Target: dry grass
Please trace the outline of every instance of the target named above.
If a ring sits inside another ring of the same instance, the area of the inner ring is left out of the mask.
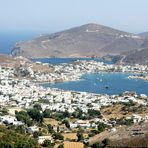
[[[48,65],[39,64],[33,63],[29,66],[31,67],[33,71],[38,71],[48,73],[52,72],[54,69],[50,67],[50,69]]]
[[[125,113],[121,110],[123,106],[124,105],[119,105],[121,104],[117,105],[113,105],[108,107],[103,108],[101,111],[101,112],[106,119],[117,118],[121,118],[126,116],[128,115],[122,115]]]
[[[103,141],[106,137],[107,138],[111,141],[110,144],[111,147],[127,147],[125,146],[132,147],[147,147],[148,145],[148,127],[147,123],[142,123],[144,124],[138,125],[137,124],[130,126],[126,126],[118,127],[116,132],[113,132],[105,131],[89,139],[89,141],[90,145],[94,144],[94,143]],[[140,133],[138,134],[133,134],[135,133]],[[141,133],[143,134],[140,134]]]
[[[28,59],[14,58],[10,56],[4,55],[0,55],[0,65],[4,67],[12,68],[20,66],[20,64],[24,64],[25,63],[24,67],[25,66],[28,67],[32,67],[30,68],[34,71],[38,71],[46,73],[50,73],[54,70],[53,68],[48,66],[49,65],[43,64],[39,64],[29,61]]]
[[[17,112],[24,110],[22,108],[16,107],[11,107],[13,108],[8,108],[8,110],[9,114],[14,115],[15,115],[15,111],[19,111]]]
[[[5,55],[0,55],[0,65],[4,67],[12,68],[15,67],[15,66],[20,64],[20,60],[18,59],[14,59],[13,57]]]
[[[84,148],[84,144],[80,142],[72,142],[64,141],[63,146],[64,144],[64,148]],[[55,143],[54,148],[58,148],[59,145],[62,144],[61,142],[60,144],[56,144]]]
[[[71,140],[77,140],[77,133],[64,133],[63,136],[64,136],[64,140],[68,139]],[[87,133],[83,133],[83,136],[84,138],[88,138],[88,134]]]
[[[83,133],[83,137],[86,138],[88,138],[88,134],[87,133]]]
[[[109,106],[102,109],[101,108],[101,112],[104,118],[108,119],[115,118],[119,118],[117,119],[124,117],[131,117],[133,115],[133,111],[126,112],[122,110],[124,109],[121,109],[125,106],[121,104],[117,104],[115,105]],[[135,112],[135,114],[137,114],[143,117],[148,114],[148,109],[147,107],[143,107],[143,110],[140,112]],[[134,106],[132,106],[138,108],[138,106],[136,105]]]
[[[52,126],[60,124],[58,123],[60,122],[56,120],[51,118],[44,118],[44,122],[47,126],[47,124],[51,124]]]
[[[65,141],[64,144],[64,148],[84,148],[84,144],[80,142],[71,142]]]
[[[63,136],[64,136],[64,140],[68,139],[73,140],[77,140],[77,133],[64,133]]]

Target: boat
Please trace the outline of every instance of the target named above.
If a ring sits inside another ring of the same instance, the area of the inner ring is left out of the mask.
[[[109,89],[109,86],[105,86],[105,89]]]

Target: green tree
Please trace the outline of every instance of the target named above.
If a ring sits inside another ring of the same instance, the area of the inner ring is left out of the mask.
[[[101,115],[100,111],[92,109],[88,109],[88,112],[89,118],[101,117]]]
[[[88,135],[90,136],[88,137],[92,137],[99,133],[99,131],[97,130],[91,130]]]
[[[33,135],[34,138],[38,138],[38,136],[42,136],[42,132],[40,131],[35,131],[33,134]]]
[[[43,116],[45,118],[50,118],[51,117],[51,113],[52,113],[50,109],[46,109],[45,111],[44,109]]]
[[[83,135],[81,131],[78,131],[77,134],[77,139],[78,137],[77,141],[80,141],[84,139]]]
[[[0,111],[2,114],[3,115],[7,115],[8,113],[8,109],[4,107],[4,109],[3,107]]]
[[[65,145],[61,144],[57,147],[60,148],[64,148],[64,146]]]
[[[82,119],[83,118],[82,113],[83,115],[83,111],[79,108],[77,108],[75,112],[72,113],[72,116],[75,118]]]
[[[60,133],[54,133],[53,136],[54,139],[63,140],[64,140],[64,136]]]
[[[39,146],[36,140],[30,137],[24,133],[25,134],[21,134],[20,131],[18,134],[18,131],[12,128],[10,129],[11,128],[7,129],[6,127],[0,125],[0,136],[1,134],[0,141],[0,148],[34,148],[32,147],[37,148],[39,148]]]
[[[90,147],[95,148],[102,148],[102,145],[98,142],[94,144]]]
[[[100,133],[104,131],[106,127],[106,125],[105,124],[100,122],[98,126],[98,130]]]
[[[104,146],[105,147],[110,144],[110,140],[107,138],[105,138],[102,142]]]
[[[70,124],[68,120],[63,120],[62,123],[65,124],[66,127],[69,128],[70,128]]]
[[[66,118],[64,117],[63,113],[59,112],[57,112],[53,114],[52,117],[53,118],[60,121]]]
[[[70,117],[70,113],[66,110],[67,111],[63,112],[63,116],[66,118],[69,118]]]
[[[49,124],[47,125],[48,129],[49,134],[50,133],[54,133],[54,132],[53,128],[51,124]]]
[[[22,125],[17,127],[16,128],[15,130],[17,133],[24,134],[26,133],[26,130],[24,126]]]
[[[22,111],[18,112],[16,110],[15,115],[18,121],[22,121],[23,122],[29,126],[33,125],[32,124],[31,118],[30,117],[26,111]]]
[[[37,105],[36,103],[33,107],[36,109],[41,111],[42,109],[41,105],[37,103]]]
[[[44,147],[53,148],[53,145],[50,140],[45,140],[42,145]]]
[[[34,109],[31,109],[27,111],[28,115],[34,120],[41,123],[43,122],[43,117],[39,110],[38,111],[35,107]]]

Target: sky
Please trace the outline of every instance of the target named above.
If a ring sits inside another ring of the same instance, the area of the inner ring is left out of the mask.
[[[36,32],[45,33],[58,31],[89,23],[95,23],[104,25],[112,27],[121,30],[134,33],[138,33],[148,31],[148,0],[0,0],[0,31],[11,31],[20,32],[18,31],[25,32]]]

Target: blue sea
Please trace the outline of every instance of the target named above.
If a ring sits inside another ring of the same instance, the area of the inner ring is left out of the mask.
[[[37,35],[37,33],[28,33],[20,32],[22,33],[11,32],[7,33],[9,32],[0,32],[0,54],[8,54],[8,55],[10,54],[12,49],[15,45],[17,42],[25,41],[30,39]]]
[[[82,61],[83,60],[89,61],[92,60],[100,62],[103,62],[108,64],[112,64],[112,62],[108,61],[104,61],[103,59],[99,58],[43,58],[45,59],[39,58],[41,59],[33,59],[31,60],[35,62],[39,61],[37,62],[47,63],[55,65],[66,63],[70,63],[78,60]]]
[[[118,94],[122,93],[126,91],[134,91],[138,94],[147,94],[148,96],[148,81],[132,79],[128,79],[128,76],[132,74],[118,73],[113,73],[101,72],[103,73],[99,73],[85,74],[83,75],[80,80],[76,81],[65,82],[61,83],[43,84],[44,87],[58,88],[60,89],[76,91],[87,92],[99,94],[110,94],[108,95]]]
[[[51,84],[43,84],[43,86],[48,87],[57,88],[67,90],[79,91],[95,93],[102,94],[117,94],[121,93],[125,91],[135,91],[139,94],[143,93],[148,95],[148,82],[147,82],[143,80],[128,79],[126,78],[130,75],[129,74],[117,73],[94,73],[90,74],[87,74],[83,75],[79,81],[74,81],[61,83]],[[0,36],[0,54],[10,54],[11,49],[13,48],[17,41],[18,42],[28,40],[38,35],[35,33],[2,33],[1,31]],[[42,59],[31,59],[34,61],[39,61],[44,63],[55,64],[67,63],[72,62],[78,60],[91,60],[93,59],[83,58],[46,58]],[[103,61],[102,59],[94,59],[92,60],[98,61],[105,62],[109,64],[112,62]]]

